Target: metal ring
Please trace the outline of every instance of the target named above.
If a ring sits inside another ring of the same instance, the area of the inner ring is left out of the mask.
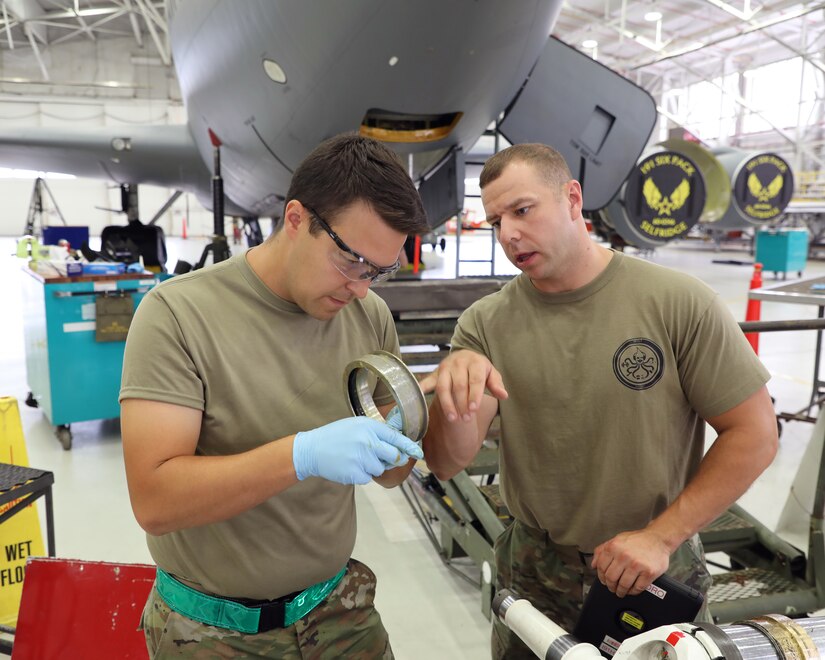
[[[781,657],[790,660],[797,659],[819,658],[818,648],[805,629],[788,617],[777,614],[772,614],[755,617],[744,625],[750,625],[768,634],[771,639],[782,653]]]
[[[374,376],[389,389],[400,413],[402,422],[401,433],[420,444],[428,427],[428,411],[426,401],[415,377],[397,356],[385,351],[377,351],[352,362],[346,368],[344,374],[344,389],[353,415],[366,416],[381,422],[386,421],[379,411],[372,398],[372,384],[369,375]]]

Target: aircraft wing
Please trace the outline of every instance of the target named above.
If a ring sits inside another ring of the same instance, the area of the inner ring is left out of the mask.
[[[57,128],[45,127],[19,128],[0,130],[0,167],[58,172],[84,177],[110,180],[115,183],[149,184],[192,192],[206,207],[211,207],[211,173],[203,161],[186,125],[163,125],[159,126],[127,126],[84,128]],[[232,204],[227,199],[227,214],[252,215]]]
[[[500,127],[502,134],[512,143],[541,142],[553,146],[565,157],[574,177],[582,182],[585,210],[597,210],[606,206],[616,194],[641,153],[652,131],[657,115],[655,102],[647,92],[625,78],[551,36],[523,88],[508,109]]]

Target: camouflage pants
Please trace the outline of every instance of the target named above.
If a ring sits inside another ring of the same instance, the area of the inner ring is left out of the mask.
[[[393,656],[387,633],[373,604],[376,586],[375,574],[365,565],[351,558],[344,576],[326,600],[293,625],[256,634],[248,634],[200,623],[171,610],[153,587],[145,607],[140,628],[144,631],[150,659],[187,658],[202,660],[238,660],[248,658],[274,658],[286,660],[330,660],[344,658],[351,660],[392,660]]]
[[[535,608],[542,612],[567,631],[574,629],[586,594],[596,577],[596,572],[590,568],[591,556],[581,556],[575,547],[555,545],[543,531],[534,529],[515,521],[497,539],[494,547],[497,569],[496,590],[507,588],[528,599]],[[704,553],[698,537],[694,537],[681,545],[672,556],[667,574],[706,595],[712,580],[704,563]],[[495,616],[493,623],[491,646],[493,660],[534,660],[535,654]],[[711,621],[706,604],[697,616],[697,620]]]

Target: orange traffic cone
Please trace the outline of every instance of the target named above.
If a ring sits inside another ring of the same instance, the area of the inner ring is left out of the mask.
[[[748,298],[745,321],[759,321],[761,314],[761,301]],[[753,276],[750,282],[749,288],[750,290],[762,287],[762,277],[761,273],[763,266],[761,263],[755,263]],[[745,337],[747,338],[756,354],[758,355],[759,343],[759,333],[746,333]]]

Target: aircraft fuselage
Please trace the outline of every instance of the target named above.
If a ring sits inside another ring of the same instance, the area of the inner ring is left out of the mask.
[[[228,198],[257,216],[279,215],[293,169],[321,140],[341,132],[361,130],[387,141],[408,163],[414,179],[423,175],[454,145],[467,150],[516,95],[543,48],[561,6],[561,0],[457,0],[445,3],[438,0],[350,0],[346,2],[258,0],[244,0],[242,13],[237,2],[226,0],[189,0],[180,4],[171,23],[172,48],[183,96],[186,101],[190,131],[204,162],[211,165],[213,148],[207,134],[210,127],[222,141],[222,172]]]

